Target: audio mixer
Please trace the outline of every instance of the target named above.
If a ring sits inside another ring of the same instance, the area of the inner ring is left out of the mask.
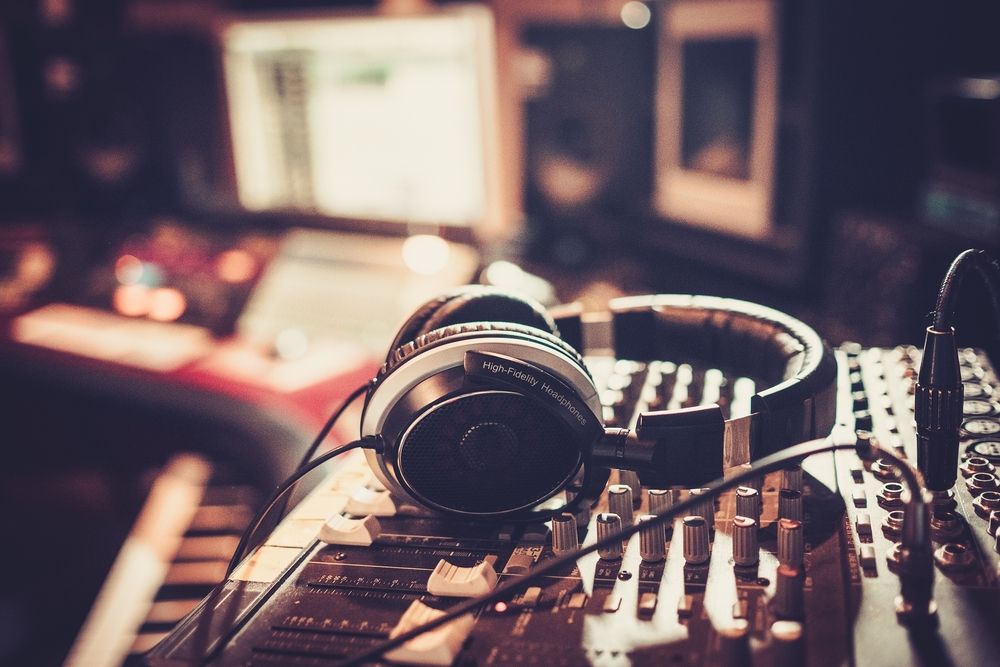
[[[899,602],[898,555],[906,488],[884,460],[865,463],[850,449],[820,455],[699,504],[669,527],[653,526],[545,576],[516,595],[491,603],[385,653],[383,662],[422,665],[826,665],[995,664],[1000,654],[1000,541],[1000,486],[994,465],[1000,464],[1000,388],[993,367],[983,353],[965,348],[959,352],[965,397],[958,479],[951,491],[935,493],[932,520],[935,614],[919,622],[908,622]],[[334,665],[436,615],[455,602],[493,589],[500,582],[527,575],[542,563],[683,499],[698,496],[702,489],[645,489],[635,473],[614,470],[608,487],[595,507],[557,515],[545,523],[488,523],[438,516],[395,499],[369,472],[362,453],[355,451],[340,458],[333,473],[296,505],[260,548],[143,660],[148,664]],[[876,439],[886,449],[915,462],[914,390],[920,351],[915,348],[867,349],[849,343],[836,350],[839,378],[834,440]],[[607,424],[627,425],[643,410],[718,403],[733,411],[745,410],[755,381],[685,364],[589,358],[587,363],[597,379]]]

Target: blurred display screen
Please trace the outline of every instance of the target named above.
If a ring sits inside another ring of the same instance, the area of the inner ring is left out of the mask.
[[[487,217],[491,192],[489,135],[495,101],[492,20],[488,10],[470,7],[418,16],[335,16],[244,21],[229,24],[221,34],[239,201],[248,211],[297,210],[344,218],[381,220],[471,227]]]

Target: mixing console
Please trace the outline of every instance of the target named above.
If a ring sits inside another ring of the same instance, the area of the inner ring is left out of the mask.
[[[864,465],[852,450],[817,456],[704,503],[669,527],[649,526],[625,544],[613,545],[546,576],[522,592],[427,633],[384,655],[387,662],[424,665],[797,665],[990,664],[1000,655],[1000,602],[998,538],[1000,487],[994,466],[1000,462],[1000,405],[993,400],[998,378],[982,353],[961,351],[965,398],[960,479],[951,491],[935,496],[933,520],[936,614],[932,622],[914,627],[897,621],[898,580],[895,564],[905,488],[883,460]],[[144,659],[151,665],[192,664],[209,655],[211,664],[332,665],[435,616],[454,602],[491,590],[501,581],[527,575],[539,563],[594,540],[702,490],[644,488],[634,473],[616,472],[596,508],[558,516],[546,524],[477,524],[433,515],[394,500],[369,473],[360,452],[350,452],[326,481],[299,503],[256,552]],[[916,349],[865,349],[847,344],[837,351],[840,377],[835,439],[875,438],[899,454],[916,461],[913,416]],[[734,413],[746,412],[754,381],[683,365],[590,359],[601,388],[606,423],[628,425],[639,411],[718,402]]]

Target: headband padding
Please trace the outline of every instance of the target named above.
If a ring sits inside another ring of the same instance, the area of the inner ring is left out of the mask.
[[[525,297],[489,286],[467,285],[442,295],[425,303],[404,322],[389,348],[388,362],[396,349],[422,335],[437,329],[470,322],[505,322],[524,325],[558,337],[558,330],[554,321],[543,306]]]

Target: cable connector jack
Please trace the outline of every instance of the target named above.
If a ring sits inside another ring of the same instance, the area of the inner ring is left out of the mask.
[[[940,330],[928,326],[915,392],[915,418],[917,434],[917,461],[927,488],[933,491],[946,491],[954,485],[957,475],[960,421],[962,416],[963,394],[954,329]]]

